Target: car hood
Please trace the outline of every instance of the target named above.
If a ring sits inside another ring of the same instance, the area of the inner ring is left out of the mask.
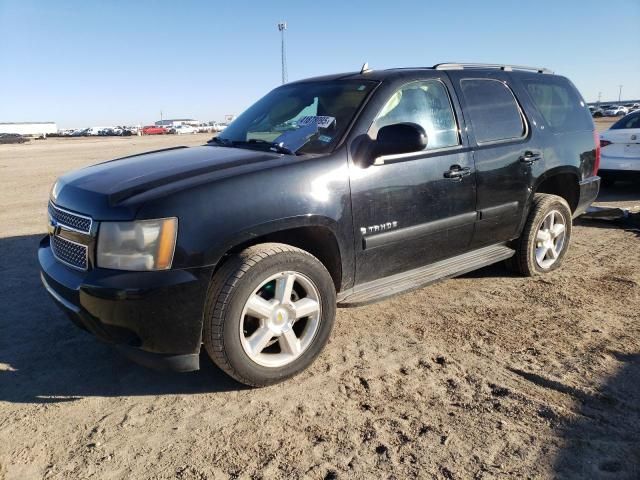
[[[276,162],[294,161],[296,157],[268,152],[216,146],[202,146],[198,147],[179,147],[125,157],[98,164],[68,173],[59,178],[51,193],[51,199],[56,205],[76,212],[91,215],[96,220],[121,219],[132,217],[137,206],[133,199],[147,196],[150,191],[161,189],[166,193],[166,186],[175,185],[182,189],[221,177],[264,168]]]

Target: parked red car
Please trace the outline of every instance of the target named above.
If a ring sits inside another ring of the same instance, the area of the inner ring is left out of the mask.
[[[153,125],[155,126],[147,126],[143,127],[142,131],[143,135],[155,135],[166,134],[167,130],[163,127],[161,126],[157,126]]]

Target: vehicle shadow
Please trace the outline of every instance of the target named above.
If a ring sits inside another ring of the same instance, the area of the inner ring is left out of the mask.
[[[594,228],[602,228],[607,229],[616,228],[620,228],[624,230],[635,234],[640,237],[640,212],[631,214],[627,217],[613,220],[579,218],[574,221],[574,225],[584,226]]]
[[[510,278],[521,277],[517,274],[507,268],[506,263],[502,261],[464,274],[458,278],[467,278],[471,279],[482,278]]]
[[[633,201],[637,202],[640,198],[640,184],[636,182],[627,181],[629,182],[618,181],[613,185],[606,187],[602,186],[595,202],[608,202]]]
[[[554,463],[556,478],[576,479],[607,479],[628,480],[640,478],[640,409],[637,402],[640,397],[640,353],[628,354],[608,352],[623,365],[618,374],[613,377],[593,396],[580,391],[575,395],[570,392],[580,404],[579,414],[575,416],[575,420],[561,427],[558,433],[563,439],[564,447],[556,458]]]
[[[231,379],[213,365],[205,354],[201,354],[201,371],[186,373],[157,372],[136,365],[118,354],[109,346],[101,343],[92,336],[74,326],[48,296],[40,282],[37,258],[37,248],[42,235],[27,235],[0,239],[0,304],[2,308],[0,316],[0,401],[23,403],[40,403],[63,402],[89,396],[122,396],[203,393],[241,390],[245,387]]]

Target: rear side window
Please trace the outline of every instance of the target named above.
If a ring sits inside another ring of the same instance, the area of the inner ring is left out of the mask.
[[[593,124],[590,112],[575,87],[567,80],[561,77],[537,74],[533,77],[525,77],[523,81],[524,85],[537,108],[553,133],[587,130],[593,130]]]
[[[618,121],[610,127],[611,130],[624,129],[640,129],[640,112],[636,112],[638,113],[633,113],[625,117]]]
[[[462,91],[466,101],[467,107],[466,112],[470,119],[478,143],[498,142],[521,138],[525,132],[525,127],[521,112],[512,92],[503,82],[492,79],[462,79],[461,84]]]

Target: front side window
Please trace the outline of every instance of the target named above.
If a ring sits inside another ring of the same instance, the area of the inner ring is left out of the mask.
[[[268,94],[235,119],[217,138],[217,143],[237,147],[259,149],[272,149],[277,146],[293,152],[317,154],[330,152],[337,144],[370,92],[375,88],[378,82],[368,81],[335,80],[329,81],[296,83],[279,87]]]
[[[427,135],[427,150],[456,146],[460,143],[456,121],[450,100],[446,88],[442,82],[435,80],[410,83],[404,86],[393,95],[378,114],[370,132],[371,137],[375,138],[380,128],[393,124],[409,122],[417,124],[423,127]]]
[[[507,85],[500,81],[492,79],[463,79],[460,84],[467,104],[465,112],[469,117],[478,143],[498,142],[521,138],[525,132],[525,127],[520,110],[513,94]]]

